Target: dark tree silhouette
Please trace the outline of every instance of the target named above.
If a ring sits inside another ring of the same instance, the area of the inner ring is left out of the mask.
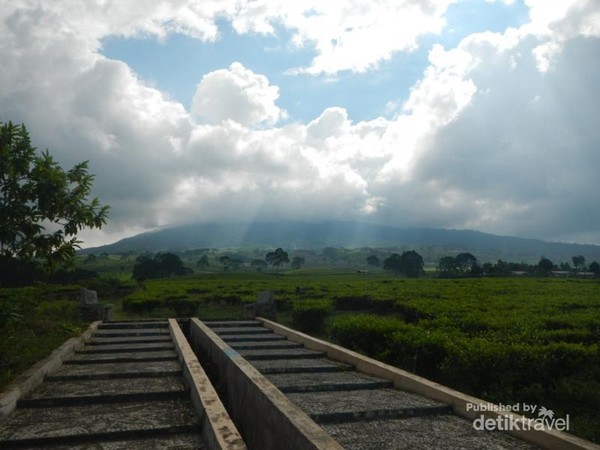
[[[366,258],[368,264],[373,267],[380,267],[381,264],[379,258],[375,255],[371,255]]]
[[[10,264],[29,264],[41,267],[50,272],[73,261],[76,250],[81,242],[77,238],[77,233],[84,228],[101,228],[106,222],[109,207],[100,204],[97,198],[88,200],[94,176],[88,173],[87,162],[82,162],[65,172],[53,159],[47,150],[39,155],[31,145],[29,135],[24,125],[0,122],[0,283],[4,282],[2,274]]]
[[[270,252],[266,254],[265,259],[268,264],[273,266],[277,268],[278,273],[281,265],[289,262],[289,258],[287,253],[281,248],[277,248],[274,252]]]

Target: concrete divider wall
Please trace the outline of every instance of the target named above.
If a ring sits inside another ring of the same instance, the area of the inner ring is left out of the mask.
[[[264,318],[257,317],[256,320],[260,322],[266,327],[294,342],[302,343],[308,349],[325,352],[329,358],[352,365],[359,371],[369,375],[375,376],[393,381],[395,387],[401,389],[412,392],[452,405],[454,413],[468,419],[475,419],[482,415],[488,418],[496,419],[498,417],[507,418],[511,417],[515,420],[520,420],[521,416],[500,410],[480,412],[468,407],[468,405],[491,405],[487,401],[468,395],[390,365],[381,362],[334,344],[313,337]],[[549,449],[576,450],[600,450],[600,446],[588,441],[567,433],[549,429],[540,430],[534,429],[522,430],[512,429],[506,431],[524,440]]]
[[[183,371],[183,375],[186,383],[190,389],[190,393],[193,406],[201,418],[202,426],[202,435],[211,450],[245,450],[246,446],[239,433],[224,407],[209,379],[199,362],[175,319],[169,319],[169,328]]]
[[[337,450],[342,448],[336,441],[299,408],[295,405],[259,372],[198,319],[192,319],[190,323],[189,340],[193,349],[202,361],[210,364],[214,373],[218,374],[217,388],[221,387],[221,392],[229,412],[249,447],[263,450],[298,449],[318,449]]]

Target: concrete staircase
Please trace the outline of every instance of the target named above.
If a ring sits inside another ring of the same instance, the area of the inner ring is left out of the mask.
[[[0,425],[0,448],[50,448],[89,449],[93,448],[132,449],[207,448],[200,432],[200,419],[193,407],[167,321],[151,322],[124,322],[100,324],[90,340],[55,372],[47,376],[43,384],[19,401],[16,410]]]
[[[597,445],[567,434],[553,431],[519,433],[522,440],[508,433],[476,431],[473,427],[473,417],[465,413],[465,405],[482,401],[337,346],[308,336],[271,321],[259,320],[202,322],[195,318],[185,322],[186,336],[175,319],[146,321],[94,323],[76,343],[66,343],[45,361],[33,367],[25,379],[0,395],[0,448],[89,449],[256,449],[349,450],[446,449],[537,449],[526,440],[548,448],[579,449],[600,449]]]
[[[221,339],[253,366],[342,446],[347,449],[416,449],[447,448],[480,449],[530,449],[536,447],[504,433],[482,433],[474,430],[472,422],[454,415],[450,405],[416,394],[394,388],[392,381],[364,374],[356,370],[353,366],[331,360],[321,351],[307,350],[302,344],[291,341],[254,321],[217,321],[204,323]]]

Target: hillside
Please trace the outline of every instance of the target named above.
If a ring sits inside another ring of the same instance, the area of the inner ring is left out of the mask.
[[[215,223],[181,225],[144,233],[104,246],[85,249],[81,253],[108,253],[174,251],[203,248],[263,248],[282,247],[288,249],[317,249],[326,247],[377,248],[427,248],[441,255],[469,251],[476,255],[481,262],[501,260],[536,263],[542,255],[556,262],[570,262],[573,255],[583,255],[587,262],[600,261],[600,246],[548,242],[539,240],[496,235],[470,230],[454,230],[430,228],[412,228],[406,229],[359,222],[328,221],[315,223],[299,222],[268,222],[219,224]]]

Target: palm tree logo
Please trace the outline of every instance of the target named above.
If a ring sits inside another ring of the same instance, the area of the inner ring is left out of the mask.
[[[549,425],[554,417],[554,411],[546,408],[547,407],[541,406],[538,412],[538,418],[541,418],[543,422],[544,422]]]

